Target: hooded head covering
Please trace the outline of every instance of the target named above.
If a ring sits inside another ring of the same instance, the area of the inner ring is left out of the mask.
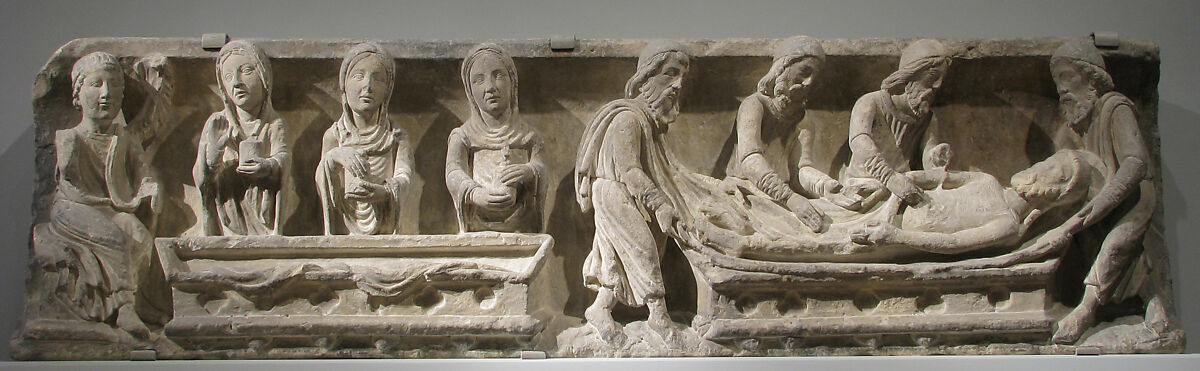
[[[939,59],[948,58],[950,54],[947,48],[939,41],[932,39],[923,39],[914,42],[905,48],[901,55],[899,65],[901,69],[912,68],[916,67],[918,63],[928,59]]]
[[[759,92],[768,96],[772,96],[776,78],[789,66],[809,57],[816,58],[822,65],[826,57],[824,49],[817,40],[803,35],[790,37],[779,42],[776,47],[773,54],[774,59],[770,70],[759,82],[757,87]]]
[[[823,48],[817,40],[807,36],[800,35],[787,38],[779,42],[776,47],[773,54],[774,59],[778,60],[791,57],[814,57],[823,62],[826,56]]]
[[[913,76],[925,69],[940,63],[949,63],[951,54],[947,48],[939,41],[932,39],[923,39],[914,42],[906,47],[901,54],[898,70],[887,77],[880,86],[884,90],[889,90],[906,85]]]
[[[359,148],[372,155],[390,150],[395,138],[390,120],[388,116],[388,109],[395,79],[395,63],[393,58],[378,45],[371,43],[359,43],[350,48],[346,54],[339,69],[339,87],[343,111],[342,116],[334,124],[338,137],[339,144]],[[384,68],[387,79],[385,86],[384,93],[380,98],[381,104],[374,116],[375,122],[365,127],[358,127],[354,125],[346,91],[346,81],[351,70],[356,64],[368,58],[379,58]]]
[[[515,63],[507,53],[496,44],[485,43],[474,47],[461,64],[461,77],[465,92],[471,108],[470,117],[461,127],[465,132],[466,137],[476,144],[485,147],[497,147],[507,145],[515,136],[529,133],[520,117],[518,101],[518,78]],[[488,124],[493,118],[482,111],[480,102],[476,102],[472,93],[469,74],[471,67],[479,57],[489,54],[499,59],[506,69],[511,80],[510,91],[509,115],[507,121]]]
[[[1100,52],[1088,39],[1075,39],[1064,43],[1053,52],[1051,59],[1065,59],[1075,61],[1083,62],[1102,69],[1106,69],[1106,65]]]
[[[1051,60],[1052,64],[1058,61],[1070,61],[1082,69],[1082,73],[1087,76],[1093,87],[1101,94],[1111,91],[1114,86],[1111,76],[1107,73],[1106,65],[1100,50],[1096,48],[1091,40],[1086,38],[1082,38],[1065,42],[1052,53]]]
[[[258,125],[251,128],[251,132],[242,134],[246,136],[257,138],[270,123],[281,118],[273,108],[271,96],[273,75],[269,59],[263,51],[250,42],[239,40],[235,40],[222,47],[216,59],[216,75],[224,107],[224,116],[229,121],[230,130],[237,132],[242,131],[242,125],[235,111],[235,104],[227,94],[225,83],[222,78],[222,65],[231,55],[240,55],[252,58],[258,68],[264,88],[264,96],[262,105],[259,112],[252,112],[259,121]],[[239,134],[232,137],[241,137]]]
[[[665,61],[665,57],[659,57],[662,55],[674,52],[682,55],[684,64],[690,63],[689,53],[683,45],[671,40],[654,40],[646,45],[639,56],[637,64],[637,70],[633,77],[627,82],[625,90],[626,98],[632,98],[638,95],[641,87],[661,65]]]

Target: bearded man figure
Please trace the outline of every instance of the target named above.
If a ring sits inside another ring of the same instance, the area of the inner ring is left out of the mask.
[[[1157,340],[1175,329],[1169,284],[1165,274],[1166,254],[1162,246],[1143,245],[1142,241],[1158,202],[1158,194],[1151,169],[1151,157],[1138,125],[1133,102],[1123,94],[1113,91],[1114,85],[1101,54],[1089,40],[1083,39],[1064,43],[1051,57],[1051,72],[1060,97],[1060,113],[1067,126],[1060,133],[1090,155],[1106,181],[1096,183],[1102,186],[1093,189],[1086,204],[1062,225],[1047,233],[1049,243],[1063,243],[1073,237],[1088,257],[1094,257],[1084,282],[1084,291],[1080,303],[1058,323],[1053,339],[1057,343],[1074,343],[1097,322],[1097,310],[1104,305],[1117,303],[1139,295],[1146,304],[1145,325]]]
[[[815,233],[824,230],[824,215],[809,203],[808,198],[825,198],[844,208],[856,208],[861,197],[855,194],[841,195],[842,185],[823,172],[813,167],[811,158],[812,142],[811,130],[798,126],[805,115],[806,104],[813,84],[825,60],[825,52],[817,40],[804,36],[796,36],[783,40],[776,48],[772,66],[766,75],[759,81],[756,92],[743,100],[738,110],[735,126],[736,145],[735,156],[727,165],[727,174],[747,180],[778,203],[791,211]]]
[[[584,313],[587,321],[606,343],[619,347],[627,340],[622,328],[612,317],[611,312],[617,303],[638,307],[647,306],[649,311],[648,325],[666,341],[672,338],[672,324],[664,301],[665,291],[660,265],[668,234],[679,235],[672,230],[680,218],[678,206],[683,203],[677,182],[687,176],[675,168],[662,138],[668,125],[675,121],[679,113],[678,101],[683,79],[689,68],[689,57],[680,44],[662,41],[647,45],[638,59],[637,71],[626,85],[625,96],[602,107],[586,128],[577,157],[575,180],[577,200],[585,212],[594,210],[596,230],[592,248],[584,263],[584,285],[598,292],[595,301]]]
[[[911,170],[910,161],[939,144],[936,138],[936,120],[932,111],[932,103],[950,63],[950,53],[938,40],[924,39],[909,45],[901,54],[899,68],[882,82],[880,90],[863,95],[855,104],[850,115],[849,144],[852,153],[849,165],[842,176],[844,185],[855,188],[868,195],[863,201],[862,210],[868,209],[887,194],[885,190],[900,197],[906,204],[917,205],[925,199],[923,192],[904,172]],[[922,136],[925,140],[923,148],[917,145]],[[924,162],[931,162],[926,156],[922,156]]]

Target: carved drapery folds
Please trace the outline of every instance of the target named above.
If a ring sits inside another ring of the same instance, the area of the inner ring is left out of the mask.
[[[1118,353],[1182,351],[1184,338],[1175,315],[1162,229],[1156,119],[1157,46],[1123,38],[1117,48],[1097,49],[1089,39],[958,40],[821,40],[800,36],[779,40],[583,40],[575,51],[552,51],[538,41],[494,42],[234,40],[216,52],[179,39],[81,39],[56,52],[37,77],[35,99],[39,165],[25,320],[11,342],[18,359],[127,359],[134,350],[154,350],[160,358],[496,357],[537,349],[555,356],[633,356],[1068,353],[1084,346]]]

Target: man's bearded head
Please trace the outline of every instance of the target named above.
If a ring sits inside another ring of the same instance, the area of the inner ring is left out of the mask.
[[[777,45],[772,66],[768,73],[758,82],[758,92],[773,99],[780,108],[787,113],[803,110],[807,101],[812,79],[825,60],[825,53],[822,46],[814,39],[804,36],[794,36],[782,41]]]
[[[636,98],[637,99],[647,103],[656,120],[662,123],[674,123],[678,117],[679,111],[679,94],[680,86],[676,85],[665,85],[645,84]]]
[[[1110,75],[1106,72],[1104,60],[1099,50],[1087,39],[1079,39],[1065,42],[1051,56],[1051,72],[1059,94],[1059,106],[1060,114],[1069,126],[1078,131],[1085,130],[1090,119],[1091,113],[1097,104],[1099,97],[1113,89],[1113,83]]]
[[[1091,171],[1085,160],[1075,150],[1061,150],[1045,160],[1034,164],[1029,168],[1015,174],[1010,179],[1011,186],[1021,197],[1029,202],[1031,206],[1041,209],[1046,209],[1075,202],[1085,197],[1091,177]]]
[[[912,81],[905,85],[903,95],[909,106],[918,116],[922,116],[930,112],[932,108],[932,103],[935,90],[931,87],[926,87],[916,81]]]
[[[1060,114],[1067,124],[1074,129],[1079,130],[1086,128],[1090,115],[1096,104],[1099,98],[1097,90],[1089,86],[1085,88],[1074,91],[1064,91],[1059,94],[1059,110]]]
[[[903,95],[910,108],[918,115],[923,115],[931,111],[935,91],[940,87],[942,75],[950,64],[950,54],[943,44],[935,40],[930,39],[918,40],[904,49],[901,55],[899,68],[882,82],[881,89],[893,95]]]
[[[687,71],[690,62],[690,58],[683,47],[677,43],[669,41],[655,41],[646,46],[638,60],[638,70],[632,78],[626,83],[626,97],[645,102],[657,121],[664,124],[673,122],[677,119],[679,112],[679,100],[682,80]]]

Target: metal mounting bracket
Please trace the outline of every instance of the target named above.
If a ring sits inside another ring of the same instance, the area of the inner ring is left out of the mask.
[[[1098,31],[1092,33],[1095,46],[1099,48],[1116,48],[1119,46],[1120,42],[1117,32],[1107,31]]]
[[[157,360],[157,353],[155,350],[145,349],[138,350],[132,350],[130,353],[130,361],[153,361]]]
[[[231,40],[230,39],[227,33],[204,33],[201,37],[201,45],[204,50],[218,50]]]
[[[1080,346],[1075,348],[1075,356],[1098,356],[1102,354],[1100,347],[1090,346]]]
[[[577,38],[573,35],[557,35],[551,37],[549,40],[549,46],[552,51],[573,51],[576,49],[578,42]]]

